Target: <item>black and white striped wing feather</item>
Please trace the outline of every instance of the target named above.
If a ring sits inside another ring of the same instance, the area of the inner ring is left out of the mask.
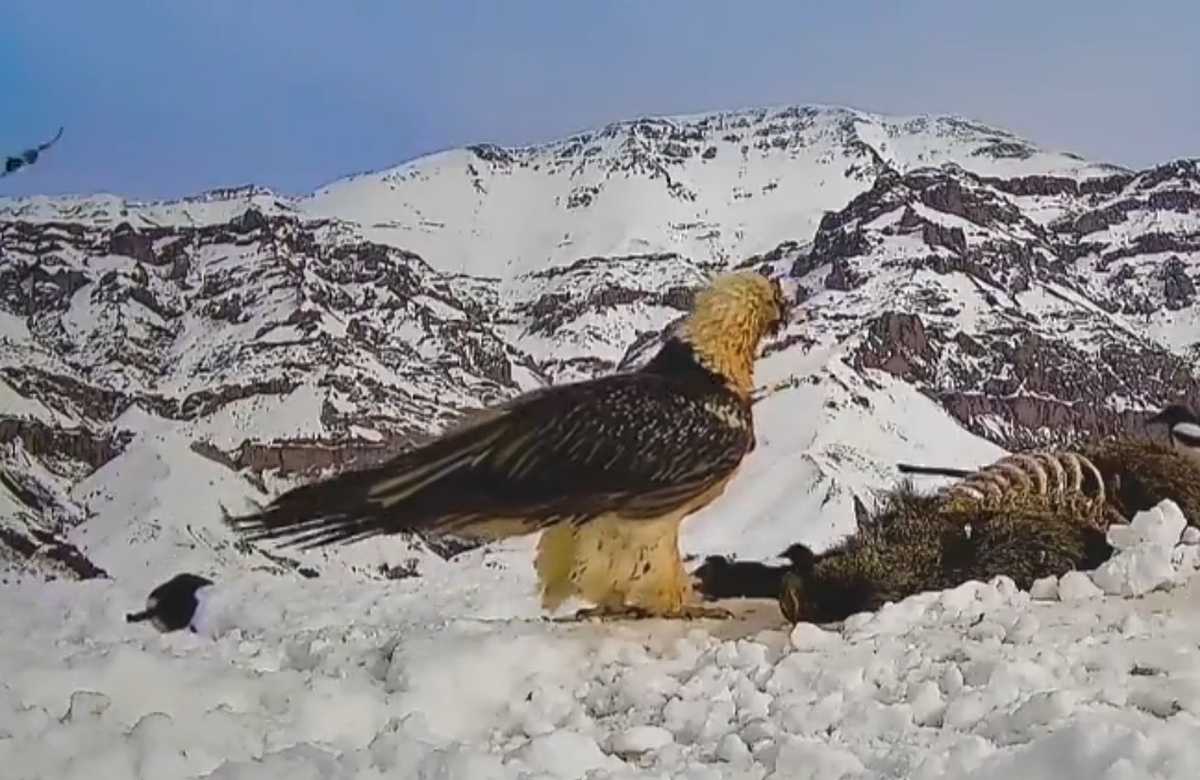
[[[731,475],[754,440],[750,413],[729,393],[711,391],[698,392],[656,374],[626,374],[538,391],[424,446],[402,454],[377,468],[345,474],[285,493],[260,512],[230,522],[252,540],[277,539],[308,548],[401,532],[487,537],[503,526],[503,535],[525,534],[564,520],[580,523],[614,510],[631,519],[661,517]]]

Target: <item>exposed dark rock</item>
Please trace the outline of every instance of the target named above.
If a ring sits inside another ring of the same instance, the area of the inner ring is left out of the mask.
[[[33,456],[43,458],[48,469],[55,471],[54,463],[57,458],[84,464],[92,471],[100,468],[119,454],[132,436],[125,432],[108,435],[97,433],[82,427],[71,429],[57,428],[39,420],[0,416],[0,445],[18,442]],[[67,470],[62,476],[75,476]]]
[[[137,232],[128,222],[122,222],[114,230],[109,237],[107,250],[111,254],[127,256],[138,261],[152,265],[156,265],[158,261],[153,245],[152,239],[147,235]]]
[[[1196,294],[1196,287],[1194,282],[1187,272],[1183,261],[1177,256],[1173,256],[1164,263],[1161,272],[1161,277],[1163,281],[1163,293],[1166,305],[1169,309],[1176,310],[1189,306],[1194,302]]]
[[[931,361],[935,359],[937,353],[930,344],[928,336],[919,315],[895,312],[887,312],[867,323],[862,345],[854,354],[852,365],[859,369],[879,369],[912,383],[927,381],[931,378]]]

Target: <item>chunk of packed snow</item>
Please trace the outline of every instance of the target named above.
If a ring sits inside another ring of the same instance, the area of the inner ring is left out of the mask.
[[[1149,545],[1121,551],[1099,566],[1092,576],[1093,581],[1108,595],[1140,596],[1172,581],[1176,573],[1172,549]]]
[[[1093,580],[1107,595],[1140,596],[1172,582],[1176,576],[1174,547],[1178,544],[1187,525],[1186,517],[1174,502],[1167,500],[1153,508],[1137,513],[1129,525],[1111,526],[1108,532],[1108,540],[1117,552],[1094,572]]]
[[[614,752],[626,754],[639,754],[658,750],[674,741],[674,736],[670,731],[660,726],[644,725],[632,727],[620,733],[612,740],[611,747]]]
[[[813,624],[805,622],[800,622],[793,627],[790,634],[791,645],[797,650],[825,650],[842,641],[839,635]]]
[[[1181,575],[1192,572],[1200,568],[1200,547],[1190,544],[1182,543],[1173,549],[1171,556],[1171,560],[1177,571],[1177,574]]]
[[[1035,580],[1030,587],[1030,595],[1032,599],[1045,601],[1056,600],[1059,598],[1059,578],[1055,576],[1048,576]]]
[[[1087,573],[1079,571],[1069,571],[1059,578],[1058,591],[1060,601],[1067,602],[1077,602],[1097,598],[1103,595],[1103,590],[1096,585]]]
[[[1125,551],[1141,547],[1170,548],[1179,543],[1184,530],[1188,527],[1186,517],[1173,501],[1165,500],[1157,506],[1137,513],[1128,525],[1114,525],[1109,528],[1107,534],[1109,543],[1118,551]]]

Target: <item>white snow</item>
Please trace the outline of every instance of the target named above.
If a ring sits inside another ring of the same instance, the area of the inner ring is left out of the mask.
[[[268,214],[294,212],[294,207],[287,199],[261,187],[223,188],[180,200],[145,203],[131,201],[113,194],[62,196],[31,196],[16,198],[0,198],[0,213],[3,217],[32,222],[67,222],[83,220],[110,227],[126,221],[137,227],[205,225],[228,221],[253,206]]]
[[[1116,526],[1109,530],[1109,542],[1118,552],[1099,567],[1094,576],[1095,583],[1107,593],[1131,596],[1138,596],[1151,591],[1171,581],[1176,574],[1174,549],[1182,542],[1182,534],[1187,525],[1182,513],[1157,508],[1139,514],[1128,527]],[[1180,554],[1180,559],[1186,554],[1194,552],[1185,547]]]
[[[204,633],[163,635],[122,621],[122,612],[140,608],[147,591],[123,582],[21,582],[7,587],[0,625],[0,762],[6,778],[118,778],[169,780],[176,778],[456,778],[610,780],[641,778],[950,778],[1193,778],[1200,767],[1200,582],[1193,557],[1168,555],[1172,571],[1150,591],[1135,583],[1137,566],[1111,566],[1106,576],[1114,586],[1083,601],[1065,597],[1091,576],[1075,571],[1054,585],[1061,599],[1034,599],[1004,578],[918,595],[826,628],[803,624],[737,637],[685,623],[563,625],[536,621],[528,547],[520,545],[434,565],[423,578],[396,581],[300,580],[228,571]],[[1170,502],[1139,516],[1117,556],[1195,547],[1175,544],[1184,522]]]

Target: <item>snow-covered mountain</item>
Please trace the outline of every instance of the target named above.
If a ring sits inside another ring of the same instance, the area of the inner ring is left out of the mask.
[[[702,262],[732,262],[775,248],[782,239],[813,236],[825,210],[843,205],[888,168],[903,172],[953,162],[986,176],[1107,174],[1118,169],[1040,150],[1009,134],[958,119],[929,117],[892,119],[844,109],[793,107],[618,123],[551,144],[519,149],[477,146],[426,157],[385,172],[349,178],[326,187],[301,202],[302,209],[362,224],[366,238],[415,250],[441,270],[505,278],[585,258],[672,252]]]
[[[0,199],[0,550],[60,573],[109,573],[152,580],[180,569],[251,565],[332,573],[344,566],[401,577],[424,554],[400,540],[290,558],[233,543],[219,515],[321,473],[377,460],[435,431],[458,414],[546,382],[568,381],[607,371],[686,310],[692,292],[714,268],[763,265],[798,279],[805,289],[804,315],[768,347],[760,364],[759,445],[723,500],[688,523],[689,549],[767,557],[796,540],[822,545],[852,527],[851,497],[896,481],[895,461],[985,462],[1007,447],[1060,439],[1073,432],[1139,431],[1144,410],[1171,400],[1197,400],[1195,278],[1200,257],[1200,163],[1182,160],[1139,172],[1044,149],[1003,131],[946,116],[894,119],[839,108],[807,107],[636,120],[534,148],[479,146],[423,157],[387,171],[350,177],[297,200],[256,187],[218,191],[180,201],[144,204],[113,197]]]

